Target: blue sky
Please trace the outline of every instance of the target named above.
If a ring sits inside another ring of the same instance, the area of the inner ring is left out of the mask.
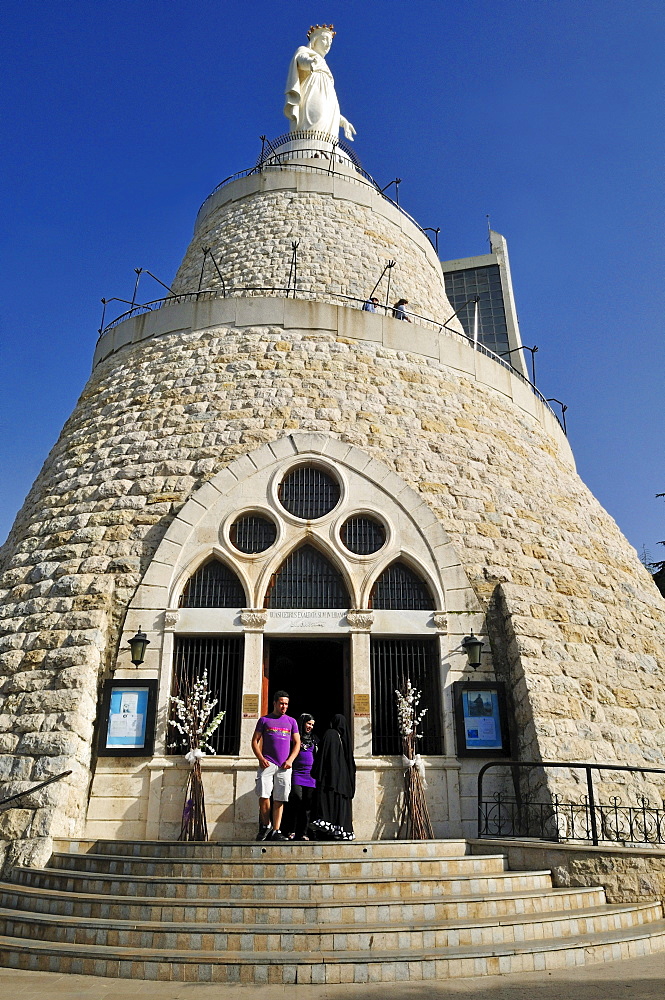
[[[338,32],[329,58],[343,112],[357,128],[356,152],[381,185],[399,175],[401,204],[425,226],[441,226],[440,255],[445,260],[486,251],[486,218],[507,237],[523,341],[539,347],[537,376],[540,390],[567,403],[569,434],[581,475],[639,551],[645,544],[654,559],[665,557],[665,506],[654,494],[665,491],[663,435],[664,302],[663,285],[663,118],[665,7],[660,0],[416,0],[332,0],[326,3],[214,0],[5,0],[2,61],[4,71],[0,319],[3,349],[0,538],[4,536],[88,377],[103,297],[131,297],[135,266],[147,268],[168,283],[189,241],[196,211],[211,189],[227,175],[253,164],[260,148],[259,135],[277,136],[287,129],[282,97],[288,62],[310,23],[333,21]],[[161,294],[145,278],[146,298]]]

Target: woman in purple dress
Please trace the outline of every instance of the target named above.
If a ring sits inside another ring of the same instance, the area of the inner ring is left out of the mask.
[[[290,839],[301,840],[309,840],[308,830],[316,783],[311,774],[319,741],[312,730],[316,721],[310,713],[302,713],[298,720],[298,728],[301,736],[300,751],[292,763],[292,786],[288,806],[289,815],[288,820],[291,832]]]

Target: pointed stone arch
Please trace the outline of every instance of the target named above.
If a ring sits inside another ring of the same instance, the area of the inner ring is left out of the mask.
[[[367,497],[357,506],[382,511],[391,538],[383,554],[384,567],[400,556],[427,581],[433,593],[435,608],[474,615],[474,627],[482,631],[481,608],[453,545],[442,526],[422,495],[382,462],[357,447],[321,433],[296,432],[239,457],[196,490],[179,511],[163,537],[131,603],[122,639],[129,638],[135,629],[132,611],[140,609],[141,622],[147,624],[152,610],[153,649],[159,648],[165,612],[175,608],[187,575],[213,553],[234,568],[246,589],[248,607],[261,608],[267,584],[266,559],[231,551],[228,541],[228,528],[240,510],[258,508],[255,500],[249,501],[253,479],[271,484],[264,495],[274,495],[276,478],[295,460],[311,459],[335,468],[343,480],[363,485]],[[342,570],[352,603],[362,607],[361,598],[368,595],[371,584],[367,564],[353,554],[335,552],[334,563]],[[325,531],[310,523],[298,529],[311,535],[312,543],[331,558],[335,513]],[[282,555],[273,564],[277,565],[296,546],[292,540],[280,537]],[[403,547],[397,540],[406,525],[410,534]],[[457,633],[457,619],[449,620]],[[394,530],[398,519],[402,529]]]
[[[318,548],[307,541],[292,550],[272,576],[264,598],[264,607],[269,608],[294,608],[303,609],[328,608],[347,609],[351,603],[348,590],[342,574],[330,559],[325,556]]]
[[[378,574],[369,592],[368,607],[379,610],[435,610],[435,601],[431,589],[422,573],[413,568],[401,557],[392,561]]]
[[[189,553],[190,557],[187,562],[177,567],[177,571],[173,576],[169,590],[167,608],[180,608],[186,606],[182,601],[185,590],[192,579],[208,564],[213,561],[219,563],[223,566],[238,579],[243,596],[239,604],[232,606],[237,607],[244,606],[251,591],[251,586],[242,566],[232,565],[227,555],[218,545],[213,546],[197,547],[195,551]],[[131,607],[136,606],[133,601]]]
[[[179,607],[202,608],[234,608],[246,606],[245,590],[237,573],[228,564],[211,554],[188,579],[179,598]]]
[[[282,548],[276,553],[274,558],[267,562],[265,569],[259,576],[256,587],[257,601],[257,607],[264,607],[266,594],[271,585],[272,581],[288,558],[294,554],[296,550],[307,544],[318,552],[322,558],[328,562],[341,577],[344,589],[348,596],[348,603],[345,607],[355,607],[358,600],[359,589],[348,573],[348,567],[341,562],[339,556],[324,539],[310,535],[305,538],[295,538],[291,544]]]

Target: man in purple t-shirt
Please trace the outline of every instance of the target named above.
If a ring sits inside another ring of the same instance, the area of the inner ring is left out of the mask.
[[[292,764],[300,749],[300,737],[296,720],[286,714],[290,700],[287,692],[280,690],[273,695],[273,712],[258,720],[252,740],[252,751],[260,763],[256,779],[256,793],[259,798],[260,819],[257,840],[286,840],[280,829],[284,803],[288,800],[291,788]],[[272,833],[270,829],[270,799],[271,793],[273,798],[272,815]]]

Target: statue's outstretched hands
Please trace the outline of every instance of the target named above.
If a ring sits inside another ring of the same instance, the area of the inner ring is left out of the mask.
[[[346,139],[353,141],[356,131],[352,124],[342,116],[340,116],[340,124],[343,130]]]

